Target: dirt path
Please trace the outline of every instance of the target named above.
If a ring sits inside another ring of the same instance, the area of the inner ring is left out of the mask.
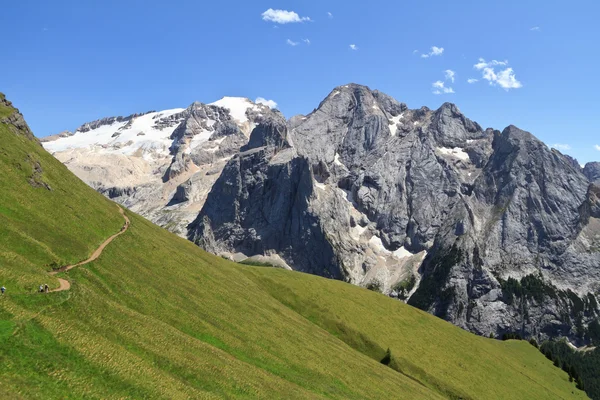
[[[117,206],[122,216],[124,217],[125,223],[119,232],[113,235],[103,242],[92,254],[89,258],[76,264],[65,266],[48,273],[51,275],[56,275],[57,273],[64,272],[68,271],[76,267],[84,265],[89,263],[99,258],[105,248],[109,244],[117,237],[127,231],[130,225],[130,221],[120,206]],[[69,290],[70,288],[70,283],[66,280],[61,278],[57,278],[60,284],[59,288],[51,290],[50,292],[55,292]]]

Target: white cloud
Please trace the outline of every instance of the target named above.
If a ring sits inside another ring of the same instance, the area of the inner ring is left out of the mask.
[[[327,12],[328,18],[332,19],[333,18],[333,14],[331,12]]]
[[[494,67],[499,66],[507,66],[509,61],[500,61],[494,60],[487,62],[482,58],[480,58],[478,63],[474,65],[474,68],[482,71],[482,77],[490,83],[490,85],[498,85],[506,90],[520,88],[522,87],[522,83],[516,79],[516,76],[513,69],[509,67],[502,70],[496,73]]]
[[[359,49],[358,48],[355,44],[351,44],[349,45],[350,49],[355,51]]]
[[[501,71],[497,74],[497,78],[496,81],[500,86],[506,90],[513,89],[522,88],[522,83],[516,79],[515,73],[512,68],[506,68],[505,70]]]
[[[508,61],[507,60],[503,61],[491,60],[493,61],[487,62],[483,58],[479,58],[478,63],[474,65],[474,68],[481,70],[485,68],[496,66],[504,66],[508,65]]]
[[[434,46],[430,49],[432,50],[431,55],[433,55],[437,56],[442,54],[444,50],[444,48],[440,48],[438,47]]]
[[[571,147],[569,144],[565,144],[555,143],[557,144],[553,144],[551,147],[556,149],[559,150],[566,151],[571,149]]]
[[[297,13],[293,11],[281,10],[275,10],[270,8],[261,14],[264,21],[268,21],[273,22],[280,24],[295,23],[310,21],[310,17],[300,17]]]
[[[435,46],[432,46],[430,52],[425,54],[421,54],[421,58],[428,58],[432,56],[439,56],[443,54],[444,50],[444,48]]]
[[[470,84],[472,84],[478,82],[478,79],[472,78],[470,78],[466,81]]]
[[[290,39],[287,39],[286,43],[291,46],[296,46],[300,43],[299,42],[295,42]]]
[[[257,97],[255,101],[255,103],[265,105],[271,108],[277,108],[277,103],[273,100],[268,100],[262,97]]]
[[[432,86],[435,90],[434,89],[433,94],[439,95],[440,94],[448,94],[455,93],[453,89],[450,87],[446,87],[444,82],[442,81],[437,81],[432,84]]]
[[[594,146],[596,150],[600,151],[600,145],[596,145]]]
[[[455,72],[449,69],[445,71],[445,76],[446,80],[450,80],[453,84],[455,80]]]
[[[312,42],[308,39],[302,39],[302,41],[308,45],[312,44],[310,43]]]
[[[538,26],[535,26],[531,28],[530,27],[530,31],[539,31],[542,29]]]

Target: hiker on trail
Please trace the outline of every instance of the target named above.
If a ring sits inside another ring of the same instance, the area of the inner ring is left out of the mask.
[[[0,289],[2,295],[4,295],[4,294],[6,290],[6,289],[3,285]]]
[[[39,292],[42,293],[44,292],[44,288],[43,284],[39,286]]]
[[[44,286],[44,290],[46,294],[47,293],[49,292],[49,287],[46,283]]]

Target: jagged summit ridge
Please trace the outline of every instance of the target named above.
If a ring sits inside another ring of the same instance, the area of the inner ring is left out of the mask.
[[[446,103],[436,110],[424,108],[414,110],[382,93],[360,85],[351,84],[335,88],[310,115],[293,117],[287,125],[292,151],[281,157],[274,145],[264,140],[260,151],[235,155],[214,185],[198,218],[190,226],[190,239],[215,252],[227,255],[281,257],[294,269],[340,278],[362,285],[378,285],[384,290],[479,334],[520,331],[525,336],[549,337],[568,336],[574,341],[585,341],[575,333],[576,318],[584,325],[598,316],[598,308],[584,306],[584,316],[577,316],[573,304],[558,295],[540,304],[526,299],[528,316],[508,297],[505,282],[509,279],[536,279],[552,293],[573,293],[585,299],[598,293],[600,273],[599,232],[593,212],[595,202],[589,180],[570,158],[550,149],[531,134],[512,125],[501,131],[485,130],[462,114],[456,105]],[[267,134],[272,131],[259,125],[252,135]]]

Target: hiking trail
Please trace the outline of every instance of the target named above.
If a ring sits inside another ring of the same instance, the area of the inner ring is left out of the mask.
[[[130,221],[123,209],[119,206],[117,206],[121,215],[124,217],[125,223],[119,232],[111,236],[102,243],[92,254],[89,258],[76,264],[64,266],[56,270],[49,272],[50,275],[55,275],[61,272],[65,272],[70,270],[76,267],[85,265],[99,258],[105,248],[109,244],[117,237],[127,231],[130,225]],[[48,291],[51,292],[56,292],[68,290],[70,289],[70,282],[66,280],[61,278],[57,278],[60,284],[58,288]]]

